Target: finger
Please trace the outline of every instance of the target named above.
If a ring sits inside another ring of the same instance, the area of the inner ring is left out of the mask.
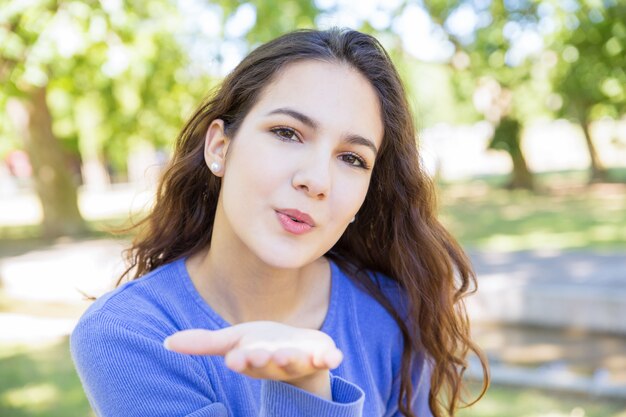
[[[240,349],[235,349],[228,352],[224,357],[226,366],[230,369],[237,372],[241,372],[245,370],[248,366],[246,355]]]
[[[275,351],[272,355],[272,360],[277,366],[281,367],[286,365],[290,362],[290,358],[298,351],[293,348],[280,348]]]
[[[343,354],[340,350],[336,349],[331,349],[322,356],[322,360],[328,369],[334,369],[338,367],[343,360]]]
[[[312,359],[313,366],[318,369],[333,369],[337,367],[341,362],[343,358],[342,352],[335,348],[332,348],[325,351],[320,352],[315,354]]]
[[[200,329],[185,330],[178,332],[165,339],[164,346],[166,349],[181,353],[200,355],[224,355],[234,347],[238,342],[240,337],[238,333],[231,328],[227,328],[215,331]]]
[[[287,363],[280,368],[290,375],[299,375],[313,368],[311,360],[311,355],[308,353],[298,349],[290,349],[287,355]]]
[[[327,368],[324,357],[325,352],[321,352],[314,354],[312,358],[312,362],[313,366],[317,369],[323,369]]]
[[[253,349],[247,352],[246,351],[247,356],[247,360],[250,366],[257,368],[263,367],[267,365],[271,357],[271,353],[266,350],[262,349]]]

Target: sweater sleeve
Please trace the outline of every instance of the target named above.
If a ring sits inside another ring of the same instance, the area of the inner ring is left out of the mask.
[[[200,363],[191,356],[177,354],[166,350],[162,345],[158,337],[150,337],[130,328],[123,321],[103,313],[95,313],[81,319],[71,335],[70,346],[73,360],[90,404],[98,416],[106,417],[165,416],[214,417],[227,417],[227,410],[224,405],[214,401],[215,397]]]
[[[331,392],[333,401],[329,401],[289,384],[278,381],[264,380],[262,387],[261,402],[261,417],[282,417],[287,416],[310,417],[358,417],[362,415],[365,394],[359,387],[331,374]]]
[[[227,405],[217,401],[211,382],[202,364],[195,357],[166,350],[162,344],[162,337],[155,334],[144,334],[121,320],[102,312],[97,312],[82,318],[72,333],[70,343],[73,360],[89,401],[97,415],[103,417],[167,416],[210,417],[230,417]],[[315,416],[320,417],[358,417],[362,415],[364,393],[359,387],[331,374],[332,402],[283,382],[264,380],[261,385],[261,409],[259,417]]]

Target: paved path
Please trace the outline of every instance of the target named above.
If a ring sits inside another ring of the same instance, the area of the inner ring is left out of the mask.
[[[626,335],[626,252],[544,251],[523,251],[514,253],[480,252],[470,253],[478,276],[479,292],[467,301],[475,320],[560,327],[567,326],[594,331],[612,332]]]
[[[483,280],[495,275],[506,275],[508,279],[520,282],[542,285],[558,285],[615,289],[626,289],[626,251],[580,251],[536,250],[504,253],[471,251],[471,256],[476,270]]]

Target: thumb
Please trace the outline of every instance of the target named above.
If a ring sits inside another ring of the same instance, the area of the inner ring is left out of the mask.
[[[168,337],[164,341],[164,347],[169,350],[185,354],[204,355],[224,355],[229,351],[239,342],[240,336],[236,330],[232,327],[214,331],[202,329],[195,329],[180,331]]]

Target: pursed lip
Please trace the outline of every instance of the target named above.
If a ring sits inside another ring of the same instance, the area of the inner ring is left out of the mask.
[[[311,216],[296,209],[276,209],[277,212],[282,213],[299,221],[313,227],[315,226],[315,223]]]

